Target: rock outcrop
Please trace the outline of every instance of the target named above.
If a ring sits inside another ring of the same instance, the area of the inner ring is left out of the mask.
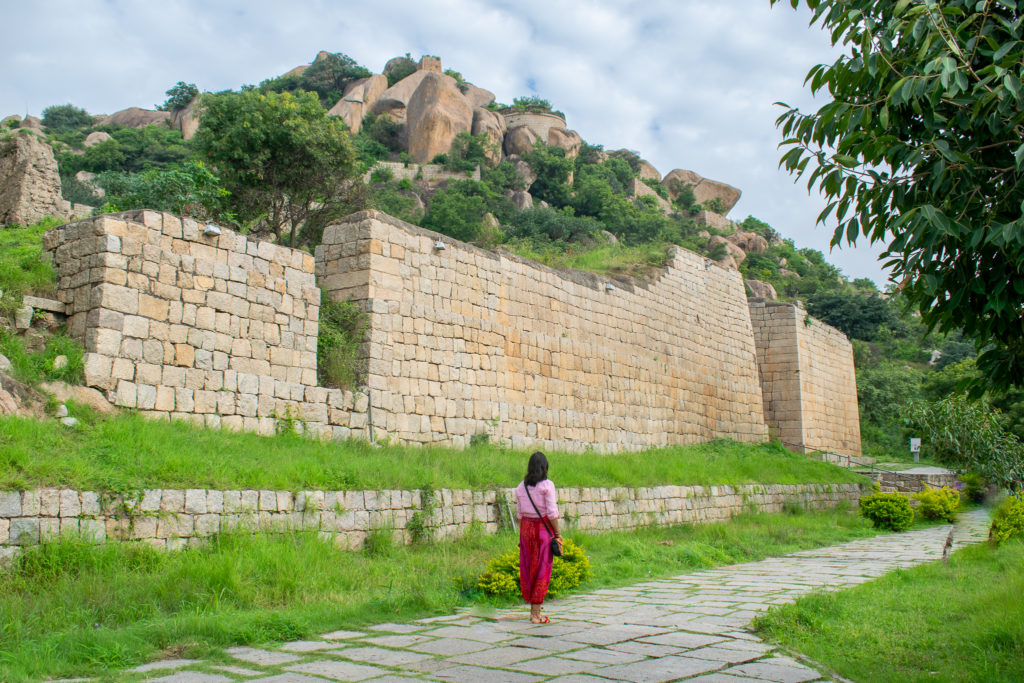
[[[381,94],[369,110],[376,114],[386,114],[399,123],[404,123],[406,119],[406,109],[410,99],[424,78],[431,72],[423,71],[417,71],[396,83]]]
[[[352,134],[358,133],[361,127],[363,119],[381,96],[388,89],[386,75],[373,75],[367,78],[356,80],[347,86],[341,99],[329,110],[329,114],[341,117],[348,127]]]
[[[737,267],[741,263],[746,259],[746,254],[742,249],[726,239],[718,235],[712,235],[708,241],[707,247],[710,251],[720,244],[724,245],[728,256],[731,256]]]
[[[504,117],[497,113],[478,106],[473,111],[471,134],[475,136],[485,134],[491,149],[487,149],[487,158],[492,163],[498,163],[501,159],[503,142],[506,130]]]
[[[431,161],[436,155],[448,152],[452,142],[459,133],[470,132],[473,120],[473,112],[469,103],[459,90],[453,78],[434,71],[427,71],[407,104],[406,122],[409,154],[416,161],[423,163]]]
[[[201,111],[199,107],[199,98],[197,95],[185,108],[172,112],[171,122],[172,126],[181,132],[184,140],[189,140],[193,138],[199,126],[199,118]]]
[[[582,145],[582,139],[576,131],[556,128],[551,128],[548,132],[547,144],[553,146],[562,148],[566,153],[566,157],[573,158],[577,156]]]
[[[472,84],[466,83],[463,89],[463,95],[467,98],[473,107],[485,107],[495,101],[495,96],[492,92],[476,86]]]
[[[704,206],[704,208],[725,215],[735,206],[741,195],[741,190],[722,182],[708,179],[692,171],[681,169],[674,169],[663,177],[662,183],[669,191],[673,199],[678,198],[678,190],[681,185],[691,185],[696,201]]]
[[[659,182],[662,180],[661,175],[654,166],[645,160],[640,160],[638,174],[640,179],[653,179]]]
[[[523,156],[529,154],[533,149],[533,145],[538,139],[536,134],[526,125],[521,125],[509,130],[506,134],[504,139],[503,148],[506,156]]]
[[[171,112],[148,110],[136,107],[132,107],[120,111],[105,117],[98,122],[97,125],[119,125],[131,128],[142,128],[150,125],[163,123],[171,119]]]
[[[56,161],[51,147],[32,133],[17,133],[0,142],[0,225],[17,224],[29,225],[49,216],[65,219],[71,215],[71,205],[61,197],[61,182]]]
[[[650,187],[639,178],[633,178],[632,183],[629,190],[631,195],[636,198],[647,196],[653,197],[657,201],[658,205],[662,212],[666,214],[671,213],[672,209],[672,205],[669,201],[657,194],[655,190]]]
[[[112,136],[108,133],[101,131],[94,131],[87,135],[84,141],[83,146],[87,148],[95,146],[112,139]]]
[[[742,231],[737,231],[725,237],[728,241],[737,246],[747,253],[764,253],[769,247],[768,241],[760,235],[752,232]]]
[[[751,298],[760,298],[773,300],[777,298],[777,292],[771,284],[757,280],[747,279],[745,284]]]

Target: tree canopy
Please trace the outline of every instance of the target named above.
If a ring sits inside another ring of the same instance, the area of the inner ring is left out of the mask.
[[[944,331],[960,329],[984,351],[977,361],[987,382],[1002,385],[1024,381],[1024,92],[1024,17],[1021,2],[984,0],[804,0],[816,23],[831,32],[832,43],[847,49],[833,64],[813,66],[806,79],[814,93],[826,92],[832,100],[809,115],[791,107],[777,120],[786,150],[779,163],[798,177],[808,173],[808,188],[818,187],[828,201],[819,221],[836,220],[833,244],[854,243],[861,237],[886,244],[885,258],[907,302],[919,310],[926,325]],[[795,9],[801,0],[788,0]]]
[[[305,223],[317,223],[358,209],[359,187],[354,149],[341,119],[327,116],[316,95],[308,92],[279,93],[250,90],[239,93],[230,92],[204,97],[201,126],[194,139],[195,147],[231,194],[231,204],[240,221],[252,224],[254,229],[270,231],[279,240],[287,232],[290,245],[295,244],[299,226]]]

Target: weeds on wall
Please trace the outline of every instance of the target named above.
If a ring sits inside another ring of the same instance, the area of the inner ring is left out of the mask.
[[[326,292],[322,292],[317,350],[318,354],[318,379],[321,386],[352,389],[365,381],[366,369],[366,360],[359,347],[364,340],[368,324],[368,316],[353,301],[337,302],[330,300]]]

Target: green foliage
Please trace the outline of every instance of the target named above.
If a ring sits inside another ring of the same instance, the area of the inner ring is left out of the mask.
[[[61,176],[73,175],[81,170],[97,173],[108,171],[131,173],[153,168],[165,168],[170,165],[183,163],[191,158],[192,153],[189,144],[184,142],[181,133],[162,125],[152,125],[139,129],[104,126],[97,129],[109,133],[112,138],[84,150],[83,154],[77,154],[67,148],[55,151]]]
[[[513,214],[509,219],[509,229],[506,234],[509,239],[532,239],[536,244],[555,243],[582,242],[589,240],[595,240],[602,227],[594,218],[574,216],[570,210],[557,210],[550,208],[530,208]]]
[[[917,514],[925,519],[934,521],[941,520],[954,523],[960,502],[960,493],[945,486],[939,490],[927,485],[924,490],[914,493],[911,498],[920,502],[917,508]]]
[[[864,238],[889,242],[885,254],[907,302],[918,309],[925,324],[945,332],[960,329],[983,350],[977,361],[987,385],[1004,386],[1024,383],[1024,337],[1021,326],[1021,305],[1024,300],[1024,220],[1020,207],[1024,198],[1024,150],[1019,129],[1024,121],[1024,79],[1018,67],[1024,54],[1019,4],[952,0],[940,3],[806,0],[815,22],[831,33],[833,44],[849,48],[833,64],[813,66],[807,77],[812,92],[828,91],[828,102],[812,115],[791,107],[777,119],[787,150],[780,163],[798,178],[811,168],[808,185],[822,190],[828,203],[820,218],[837,222],[832,244]]]
[[[1007,498],[997,509],[994,513],[989,535],[990,540],[997,545],[1003,543],[1012,538],[1024,539],[1024,496],[1019,494]]]
[[[25,227],[10,225],[0,230],[0,314],[10,315],[22,305],[22,297],[27,294],[45,296],[54,294],[57,275],[52,266],[43,259],[42,237],[45,232],[65,222],[48,218],[31,226]]]
[[[363,120],[359,135],[364,136],[384,147],[391,152],[398,152],[402,150],[401,131],[402,125],[396,121],[388,114],[368,114]]]
[[[218,177],[211,173],[203,162],[191,161],[184,164],[163,169],[150,169],[136,173],[105,172],[96,178],[96,183],[106,191],[105,200],[109,209],[117,211],[144,208],[170,212],[179,215],[205,219],[223,218],[227,222],[232,222],[225,209],[229,193],[221,185]]]
[[[669,195],[668,191],[659,181],[654,178],[642,178],[642,182],[653,190],[654,190],[657,195],[665,199],[669,199]]]
[[[98,195],[92,187],[80,181],[73,175],[61,176],[61,194],[64,199],[75,204],[81,204],[89,206],[98,206],[102,205],[103,201]]]
[[[955,394],[936,402],[914,402],[905,409],[904,416],[909,428],[922,437],[922,453],[943,464],[976,472],[989,481],[1001,487],[1017,490],[1024,484],[1024,446],[1016,436],[1006,431],[999,411],[991,407],[985,399],[973,400],[962,394]]]
[[[469,85],[465,80],[462,74],[452,69],[446,69],[443,73],[454,79],[458,88],[462,93],[466,93],[469,89]]]
[[[554,557],[548,595],[554,597],[566,594],[590,578],[592,574],[592,566],[582,547],[568,539],[564,539],[563,556]],[[519,551],[515,550],[500,554],[488,562],[485,572],[478,579],[477,586],[488,595],[504,597],[512,597],[520,593],[519,573]]]
[[[314,94],[301,92],[295,94],[248,91],[205,96],[202,124],[193,140],[196,148],[231,195],[232,209],[243,223],[255,223],[256,229],[271,232],[279,241],[287,232],[289,245],[295,245],[299,225],[307,221],[324,222],[332,217],[339,217],[362,207],[362,193],[354,191],[358,174],[354,149],[340,119],[328,116]]]
[[[417,63],[412,59],[410,54],[406,53],[404,57],[393,63],[390,70],[385,74],[388,82],[388,87],[392,87],[399,81],[411,75],[417,71]]]
[[[897,320],[897,315],[892,305],[888,300],[876,295],[867,295],[844,290],[816,292],[806,300],[807,311],[813,316],[838,329],[849,337],[857,339],[868,340],[873,339],[881,326],[893,326]]]
[[[199,88],[193,83],[187,83],[180,81],[166,91],[167,98],[163,104],[157,107],[158,110],[175,111],[185,109],[199,94]]]
[[[526,184],[524,180],[515,170],[515,166],[509,160],[503,160],[492,168],[483,165],[481,172],[481,180],[489,184],[494,191],[499,193],[503,193],[509,190],[517,191],[526,189]]]
[[[372,72],[357,63],[350,57],[342,53],[332,53],[318,59],[301,73],[300,87],[305,90],[316,92],[324,105],[332,105],[340,99],[347,84],[355,80],[371,76]]]
[[[781,241],[781,237],[777,231],[770,225],[750,215],[739,224],[741,230],[758,234],[765,238],[769,243],[769,245]]]
[[[392,181],[394,177],[394,174],[390,167],[380,167],[378,168],[374,168],[370,176],[370,182],[375,183],[388,183]]]
[[[477,166],[484,166],[487,161],[487,153],[492,146],[486,134],[481,134],[474,136],[467,132],[460,132],[454,139],[445,159],[444,166],[447,170],[455,172],[473,172]]]
[[[987,483],[980,474],[973,472],[967,472],[959,475],[958,478],[964,485],[963,495],[972,503],[980,504],[984,502],[988,487]]]
[[[472,241],[480,237],[486,213],[492,213],[499,221],[503,221],[514,214],[514,207],[509,199],[495,192],[487,183],[468,180],[451,182],[447,187],[439,191],[431,198],[429,209],[422,223],[423,227],[445,234],[462,241]]]
[[[874,527],[893,531],[902,531],[907,529],[913,524],[914,512],[907,496],[899,493],[891,493],[877,492],[867,496],[861,497],[859,503],[861,514],[872,522]]]
[[[559,208],[569,204],[571,195],[568,183],[569,176],[574,168],[573,160],[566,158],[565,151],[558,147],[547,145],[537,140],[532,151],[523,158],[530,165],[537,178],[529,189],[535,198],[548,202],[552,205]]]
[[[83,379],[83,356],[84,350],[80,343],[62,334],[57,334],[47,339],[44,348],[38,352],[26,349],[23,338],[0,326],[0,353],[11,361],[13,376],[27,384],[34,384],[44,381],[62,381],[72,384],[81,384]],[[63,354],[67,359],[67,365],[62,368],[55,367],[55,359]]]
[[[50,131],[59,133],[83,129],[92,125],[94,118],[84,110],[69,104],[46,107],[42,113],[42,124]]]
[[[418,225],[424,214],[410,180],[404,179],[398,183],[386,183],[371,189],[369,197],[370,206],[402,220]]]
[[[326,292],[322,292],[317,348],[318,356],[318,381],[323,386],[353,389],[365,380],[366,360],[359,347],[365,339],[368,322],[368,316],[353,301],[337,302],[330,300]]]
[[[515,97],[511,108],[521,111],[526,111],[544,113],[561,113],[552,110],[551,103],[547,100],[535,95]]]

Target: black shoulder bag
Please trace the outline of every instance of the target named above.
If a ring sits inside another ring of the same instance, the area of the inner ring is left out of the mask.
[[[524,480],[524,489],[538,517],[544,524],[546,528],[552,536],[550,547],[552,555],[558,557],[562,555],[562,549],[559,543],[556,535],[546,518],[541,515],[529,492],[529,487]]]

